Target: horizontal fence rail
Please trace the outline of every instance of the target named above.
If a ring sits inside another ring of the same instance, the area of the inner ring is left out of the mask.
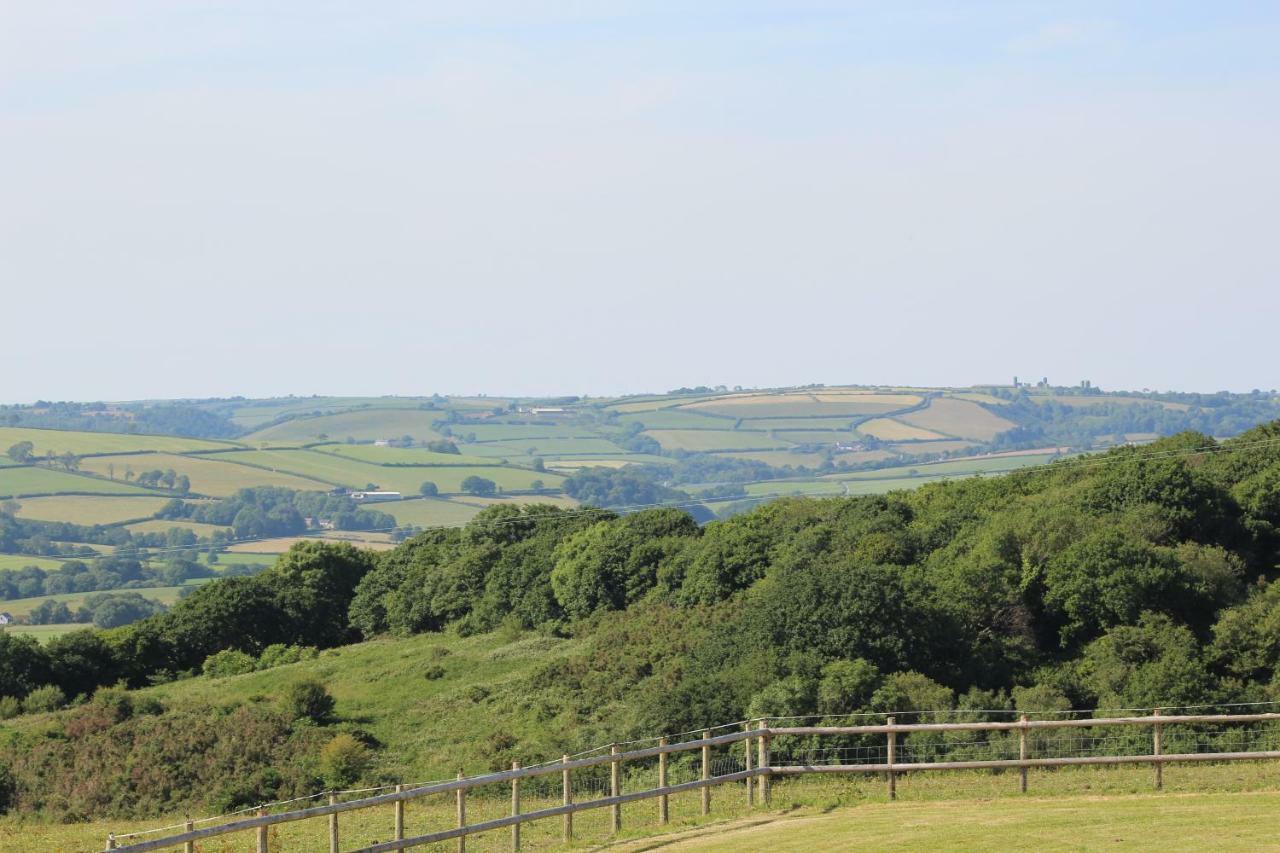
[[[460,851],[467,836],[510,827],[512,850],[520,850],[520,826],[529,822],[561,817],[565,842],[572,841],[574,813],[609,807],[613,833],[621,829],[622,805],[657,798],[659,822],[669,822],[668,797],[685,792],[701,791],[701,814],[709,814],[713,787],[744,781],[747,804],[769,804],[771,778],[836,773],[885,775],[890,798],[895,797],[898,774],[946,770],[1019,769],[1020,790],[1027,791],[1027,769],[1088,765],[1153,764],[1155,788],[1162,787],[1164,764],[1280,759],[1280,713],[1166,715],[1157,710],[1150,715],[1100,718],[1048,719],[943,723],[899,723],[890,715],[882,725],[771,726],[764,719],[732,732],[670,743],[664,738],[654,746],[624,751],[616,744],[606,753],[495,772],[417,786],[396,786],[396,791],[342,802],[331,794],[326,804],[271,814],[265,812],[198,829],[189,821],[181,833],[137,841],[144,833],[108,837],[106,849],[135,853],[179,847],[193,852],[194,842],[238,832],[256,831],[258,853],[268,853],[268,827],[313,818],[328,817],[331,853],[339,851],[338,814],[387,806],[394,808],[394,838],[359,848],[356,853],[385,853],[458,838]],[[404,831],[404,804],[410,800],[451,793],[456,801],[457,825],[407,837]],[[469,823],[466,816],[466,793],[479,787],[510,786],[511,814]],[[521,811],[521,784],[557,775],[561,805]],[[657,785],[623,793],[622,769],[657,758]],[[607,780],[594,778],[590,771],[608,767],[608,794],[575,800],[575,770],[584,793],[602,789]],[[697,757],[674,769],[671,757],[693,752]],[[988,733],[987,740],[957,740],[966,733]],[[697,778],[671,782],[672,770]],[[1110,731],[1128,728],[1129,734],[1094,734],[1091,730]],[[1264,724],[1260,729],[1239,730],[1248,724]],[[819,745],[833,738],[837,745]]]

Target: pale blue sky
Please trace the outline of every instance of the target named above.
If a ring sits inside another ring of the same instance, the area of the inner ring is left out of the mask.
[[[1031,377],[1112,387],[1204,390],[1276,387],[1280,178],[1280,6],[1265,3],[553,2],[77,2],[0,0],[0,345],[10,358],[0,389],[3,401],[309,393],[620,393],[698,384],[776,385],[815,382],[970,384]]]

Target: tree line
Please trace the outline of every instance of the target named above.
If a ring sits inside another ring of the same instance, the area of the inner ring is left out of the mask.
[[[1072,707],[1144,707],[1280,700],[1280,588],[1273,583],[1280,561],[1280,424],[1270,424],[1223,443],[1193,433],[995,478],[945,482],[881,496],[775,500],[730,519],[701,524],[679,508],[655,508],[629,514],[538,506],[488,508],[463,528],[427,531],[378,556],[339,544],[301,543],[261,575],[210,582],[169,610],[124,628],[68,635],[45,646],[0,634],[0,692],[18,697],[49,684],[73,697],[119,681],[135,686],[198,673],[208,657],[230,649],[256,656],[273,643],[324,648],[372,637],[448,630],[468,634],[509,626],[580,638],[578,650],[547,665],[523,685],[531,707],[552,708],[583,744],[660,731],[684,731],[743,717],[891,711],[934,713],[953,708],[1050,710]]]

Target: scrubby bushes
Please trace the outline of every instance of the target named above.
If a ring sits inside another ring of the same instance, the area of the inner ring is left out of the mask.
[[[322,683],[312,680],[302,680],[290,684],[285,693],[284,706],[286,714],[293,720],[305,720],[317,724],[323,724],[331,718],[334,707],[334,700]]]

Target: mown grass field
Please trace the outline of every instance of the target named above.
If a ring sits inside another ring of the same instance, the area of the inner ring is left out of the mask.
[[[82,460],[81,468],[105,477],[113,474],[116,482],[126,481],[126,474],[137,474],[154,470],[172,470],[189,478],[192,492],[215,497],[225,497],[242,488],[262,486],[275,486],[305,491],[322,488],[321,484],[297,476],[232,464],[221,460],[235,454],[213,454],[197,456],[187,456],[171,454],[143,454],[139,455],[93,457]]]
[[[22,554],[0,554],[0,571],[21,569],[30,566],[36,566],[45,570],[56,569],[61,565],[61,561],[44,557],[33,556]],[[5,609],[1,605],[0,609]]]
[[[735,418],[718,416],[696,410],[689,410],[669,408],[620,415],[617,422],[624,425],[640,423],[650,428],[679,429],[722,429],[733,426]]]
[[[858,432],[886,441],[933,440],[946,439],[945,435],[937,432],[910,425],[890,418],[877,418],[861,423],[858,427]]]
[[[829,391],[816,391],[812,393],[757,394],[732,395],[686,405],[683,409],[741,418],[790,416],[794,417],[807,416],[825,417],[870,415],[886,413],[917,405],[922,399],[911,395],[861,393],[833,393]]]
[[[371,441],[379,439],[398,438],[408,434],[418,441],[432,440],[440,437],[431,424],[443,416],[441,411],[414,409],[372,408],[313,417],[304,417],[265,428],[243,437],[242,442],[255,447],[263,443],[271,445],[306,443],[327,440],[342,441],[349,437],[359,441]]]
[[[32,625],[6,625],[0,630],[18,636],[29,636],[35,639],[39,644],[46,644],[72,631],[85,629],[92,626],[84,624],[69,623],[67,624]],[[6,606],[7,602],[0,602],[0,611]],[[0,850],[4,849],[2,842],[2,836],[0,836]],[[0,827],[4,826],[0,822]]]
[[[7,467],[0,470],[0,497],[22,497],[28,495],[49,495],[61,493],[128,494],[155,494],[152,491],[117,481],[106,480],[40,467]]]
[[[518,456],[522,454],[529,455],[545,455],[549,456],[562,455],[625,453],[622,448],[602,438],[584,437],[578,438],[564,437],[554,438],[527,438],[496,441],[489,441],[484,444],[485,449],[500,448],[505,455]],[[469,451],[475,445],[467,445]]]
[[[1067,851],[1111,850],[1242,851],[1276,849],[1280,793],[1271,791],[1226,794],[1136,795],[1110,797],[1034,798],[988,801],[877,804],[831,811],[808,805],[782,814],[755,815],[722,825],[620,845],[623,851],[662,849],[714,852],[721,851],[760,850],[803,853],[826,849],[857,849],[886,851],[949,850],[961,851],[1016,850]]]
[[[174,528],[193,531],[198,537],[208,537],[218,531],[227,531],[227,527],[184,520],[164,519],[155,519],[126,525],[126,529],[135,534],[146,533],[157,533],[164,534]]]
[[[634,852],[659,849],[710,851],[767,850],[798,851],[857,849],[899,851],[932,850],[1263,850],[1280,848],[1280,769],[1274,761],[1225,765],[1172,766],[1165,769],[1165,791],[1152,793],[1150,767],[1076,768],[1029,773],[1029,794],[1017,794],[1017,774],[962,771],[901,777],[898,801],[888,802],[882,779],[856,776],[775,780],[771,805],[748,807],[742,782],[712,788],[710,817],[702,817],[696,791],[670,797],[670,824],[658,823],[655,799],[624,805],[622,834],[610,836],[607,807],[574,815],[575,845],[562,845],[558,817],[523,825],[522,848],[531,850],[612,849]],[[6,845],[6,838],[19,839],[52,851],[94,851],[102,848],[106,834],[149,830],[182,820],[181,815],[145,821],[102,821],[65,825],[0,817],[0,852],[32,849]],[[390,838],[391,807],[341,814],[339,832],[344,850]],[[451,827],[455,818],[452,794],[410,800],[406,807],[406,832],[412,834]],[[328,837],[325,817],[280,825],[271,830],[271,850],[324,850]],[[468,796],[468,821],[475,822],[509,815],[509,795],[500,789]],[[525,811],[557,805],[560,799],[545,784],[525,783],[521,799]],[[468,837],[468,851],[509,851],[508,829]],[[252,832],[228,835],[199,849],[248,853],[254,849]],[[624,778],[624,793],[652,786],[652,778]],[[577,787],[574,800],[583,803],[604,793],[597,787]]]
[[[151,517],[168,502],[169,498],[132,496],[106,497],[74,495],[20,499],[18,517],[57,522],[67,522],[90,525],[99,524],[109,524]]]
[[[234,446],[234,442],[226,442],[173,436],[88,432],[12,427],[2,427],[0,431],[0,450],[17,443],[30,440],[34,446],[34,453],[39,456],[51,452],[56,455],[69,452],[76,455],[138,452],[142,451],[175,452],[216,449]]]
[[[765,450],[789,447],[789,443],[781,439],[772,437],[766,432],[753,432],[726,430],[646,430],[643,434],[653,438],[666,450],[712,451],[719,450]]]
[[[367,445],[339,445],[316,446],[313,450],[376,465],[449,466],[475,464],[490,464],[490,460],[479,456],[435,452],[421,448],[398,448]]]
[[[973,402],[941,397],[932,399],[926,408],[899,416],[899,420],[911,425],[950,436],[988,441],[1001,433],[1013,428],[1017,425],[992,413]]]
[[[566,496],[522,495],[511,499],[487,499],[468,496],[453,498],[421,498],[376,504],[376,508],[395,517],[398,524],[425,527],[456,526],[464,524],[486,507],[495,504],[503,504],[516,506],[533,503],[570,508],[577,506],[577,502]]]
[[[1038,403],[1044,403],[1053,402],[1072,407],[1089,407],[1112,403],[1118,405],[1130,405],[1155,404],[1172,411],[1184,411],[1189,408],[1188,404],[1173,402],[1152,400],[1140,397],[1082,395],[1033,394],[1032,399]]]
[[[468,436],[474,433],[477,441],[484,442],[493,441],[565,438],[595,438],[595,433],[590,429],[576,425],[554,422],[542,423],[505,424],[501,423],[469,423],[454,425],[453,430],[456,436]]]
[[[534,481],[541,480],[545,487],[555,487],[564,478],[554,473],[496,466],[466,466],[423,468],[372,465],[332,454],[306,450],[268,450],[264,451],[248,451],[231,454],[249,464],[263,466],[354,489],[360,489],[371,483],[383,489],[398,491],[407,495],[416,494],[424,481],[434,482],[441,492],[459,493],[463,479],[473,475],[492,480],[505,490],[531,489]]]
[[[69,593],[0,601],[0,608],[16,616],[25,616],[45,601],[50,601],[64,603],[73,610],[82,605],[87,597],[98,593]],[[168,587],[151,587],[135,589],[121,589],[108,591],[115,593],[124,593],[133,592],[166,605],[170,605],[177,601],[183,586],[170,586]],[[209,579],[200,579],[188,583],[195,586]]]
[[[976,446],[974,442],[962,440],[943,440],[938,441],[900,443],[889,446],[895,452],[905,454],[919,454],[942,453],[965,450]]]

